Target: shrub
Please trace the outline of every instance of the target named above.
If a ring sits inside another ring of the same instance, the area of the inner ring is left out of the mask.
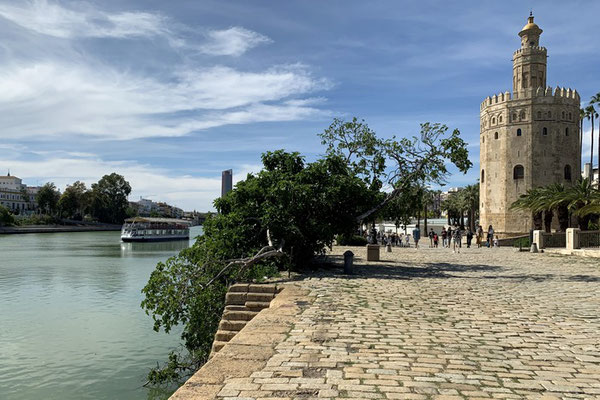
[[[0,206],[0,226],[10,226],[15,224],[15,220],[13,216],[7,208],[3,206]]]
[[[342,235],[338,236],[337,241],[338,245],[345,246],[363,246],[368,244],[368,243],[367,239],[361,236],[357,235]]]

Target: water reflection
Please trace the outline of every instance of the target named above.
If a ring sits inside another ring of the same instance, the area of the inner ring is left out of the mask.
[[[180,240],[178,241],[156,242],[123,242],[120,244],[121,252],[121,257],[137,257],[141,256],[145,253],[168,252],[178,252],[190,246],[188,240]]]

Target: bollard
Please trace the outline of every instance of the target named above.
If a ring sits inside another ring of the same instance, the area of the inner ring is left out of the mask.
[[[388,243],[386,247],[386,252],[387,252],[391,253],[392,251],[392,249],[391,244]]]
[[[354,254],[352,251],[348,250],[343,254],[344,256],[344,273],[347,274],[352,274],[353,272],[353,258]]]
[[[530,252],[533,253],[538,253],[537,243],[536,245],[536,243],[532,243],[531,245]]]
[[[380,246],[377,244],[369,244],[365,247],[367,247],[367,261],[379,261],[380,259]]]

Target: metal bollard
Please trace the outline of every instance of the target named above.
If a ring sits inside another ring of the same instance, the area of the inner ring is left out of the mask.
[[[344,256],[344,273],[347,274],[352,274],[353,272],[353,258],[354,254],[352,251],[348,250],[343,254]]]
[[[391,244],[388,243],[386,247],[386,252],[390,252],[391,254],[392,250]]]

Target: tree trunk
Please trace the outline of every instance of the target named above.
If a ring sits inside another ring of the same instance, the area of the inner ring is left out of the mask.
[[[590,161],[592,169],[592,176],[590,177],[590,181],[593,181],[593,165],[594,145],[594,117],[592,112],[591,119],[591,150]]]
[[[450,211],[448,209],[447,214],[447,220],[449,226],[451,223],[450,215]]]
[[[417,224],[415,225],[419,226],[420,224],[421,212],[420,208],[417,212]]]
[[[552,210],[548,210],[544,212],[544,226],[546,234],[551,232],[551,227],[553,216],[553,212]]]
[[[583,146],[582,148],[583,142],[583,118],[580,118],[580,133],[579,138],[580,142],[579,165],[579,170],[581,170],[582,165],[582,156]]]
[[[534,230],[542,230],[543,224],[543,213],[541,212],[537,212],[539,213],[534,213],[533,216]]]
[[[424,208],[424,231],[426,235],[428,231],[428,223],[427,208],[427,204],[425,201]]]
[[[562,206],[559,206],[557,210],[557,214],[559,223],[559,229],[561,232],[565,232],[569,225],[569,213],[568,209],[566,205]]]
[[[461,211],[460,216],[460,229],[463,230],[464,230],[465,225],[464,224],[464,211]]]

